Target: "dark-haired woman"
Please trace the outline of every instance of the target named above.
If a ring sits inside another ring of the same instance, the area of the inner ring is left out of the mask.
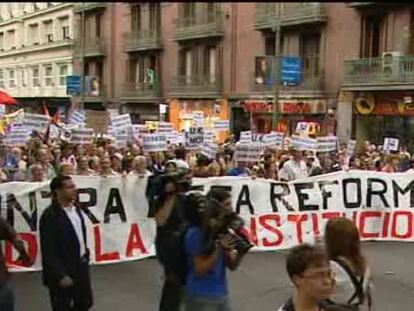
[[[346,218],[336,218],[329,221],[326,226],[325,231],[325,245],[328,256],[331,261],[331,268],[335,275],[336,287],[334,296],[332,300],[337,303],[341,303],[358,305],[361,311],[370,309],[371,301],[370,289],[371,287],[371,272],[366,257],[362,254],[359,233],[358,229],[352,221]],[[359,292],[358,288],[362,289]]]

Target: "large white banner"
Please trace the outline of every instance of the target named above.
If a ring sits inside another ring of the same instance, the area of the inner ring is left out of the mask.
[[[234,210],[246,221],[245,229],[256,249],[261,251],[285,249],[303,242],[314,242],[315,238],[323,235],[324,227],[329,219],[344,216],[354,221],[359,228],[363,240],[405,241],[413,243],[414,173],[397,173],[393,174],[362,171],[343,171],[287,183],[246,177],[220,177],[200,179],[194,179],[193,184],[202,186],[205,193],[213,187],[220,187],[231,192]],[[154,255],[155,224],[153,219],[147,217],[149,212],[145,193],[147,180],[133,176],[121,177],[94,177],[76,176],[74,180],[79,190],[78,204],[83,210],[88,230],[88,244],[91,251],[92,263],[101,264],[140,259]],[[9,243],[5,244],[4,252],[7,263],[12,267],[21,271],[29,271],[41,269],[41,258],[38,231],[39,219],[44,210],[50,203],[50,195],[48,183],[14,183],[0,184],[1,213],[15,228],[24,241],[29,252],[37,260],[32,267],[20,268],[16,259],[17,255]]]

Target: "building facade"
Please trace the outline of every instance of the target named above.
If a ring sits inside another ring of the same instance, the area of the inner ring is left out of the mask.
[[[411,132],[413,78],[410,54],[414,53],[413,25],[414,21],[412,4],[340,3],[152,3],[92,3],[75,5],[75,32],[77,36],[74,49],[76,73],[96,77],[99,92],[82,99],[87,109],[103,109],[112,105],[130,114],[134,123],[160,119],[160,104],[166,104],[168,118],[179,131],[191,125],[191,112],[199,112],[208,120],[231,119],[233,132],[250,129],[260,132],[269,132],[272,128],[272,120],[274,95],[275,25],[280,22],[280,57],[300,57],[302,64],[302,77],[297,83],[281,83],[277,108],[277,129],[292,135],[299,121],[315,122],[323,134],[336,133],[343,142],[353,138],[380,142],[383,135],[396,136]]]
[[[291,134],[299,121],[314,121],[327,133],[335,132],[335,111],[338,94],[342,81],[343,59],[352,56],[359,44],[350,35],[351,29],[346,26],[350,19],[358,24],[358,11],[344,3],[161,3],[129,4],[105,4],[113,7],[119,17],[114,30],[104,33],[110,35],[115,32],[116,43],[110,42],[117,51],[114,61],[107,59],[106,63],[115,63],[115,95],[124,112],[129,112],[135,122],[159,119],[159,104],[167,104],[169,120],[175,124],[179,131],[191,125],[191,112],[201,112],[208,121],[231,118],[233,131],[237,133],[242,130],[251,129],[261,132],[270,132],[273,108],[274,88],[271,77],[266,83],[259,75],[267,70],[270,77],[274,74],[272,60],[275,53],[275,37],[274,26],[280,10],[281,31],[280,56],[301,57],[303,70],[302,80],[294,85],[280,84],[277,128]],[[110,24],[111,18],[104,18],[104,23]]]
[[[357,19],[351,22],[350,26],[354,31],[354,39],[357,44],[352,56],[344,60],[344,72],[338,104],[338,112],[347,118],[340,118],[340,125],[338,129],[342,137],[348,138],[353,136],[361,145],[367,140],[373,143],[382,144],[385,137],[392,137],[400,139],[400,143],[414,147],[414,6],[407,3],[399,3],[391,4],[370,2],[368,3],[353,3],[347,4],[357,13]]]
[[[48,106],[51,115],[60,110],[63,114],[70,105],[70,98],[66,93],[66,76],[71,74],[73,65],[73,5],[69,3],[19,3],[0,3],[0,87],[18,100],[19,104],[29,110],[43,113],[43,102]]]

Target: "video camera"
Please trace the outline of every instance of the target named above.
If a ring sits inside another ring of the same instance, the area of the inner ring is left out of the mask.
[[[234,212],[226,209],[214,198],[197,193],[189,193],[187,196],[186,209],[193,211],[192,216],[192,222],[205,228],[206,233],[205,240],[205,253],[211,253],[215,248],[215,244],[217,239],[220,234],[227,234],[229,233],[236,238],[236,250],[242,252],[246,252],[254,246],[243,231],[244,225],[244,220]]]
[[[157,204],[161,203],[168,195],[169,193],[166,192],[166,186],[170,183],[174,184],[176,193],[180,193],[184,194],[190,191],[195,190],[199,190],[201,187],[193,186],[191,185],[191,181],[185,176],[189,173],[185,171],[185,172],[165,174],[153,175],[149,177],[147,186],[146,193],[147,198],[150,205],[150,210],[153,211]],[[153,217],[150,214],[149,217]]]

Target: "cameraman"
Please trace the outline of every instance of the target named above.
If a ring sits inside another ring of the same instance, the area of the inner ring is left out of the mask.
[[[164,282],[160,304],[159,311],[179,311],[182,299],[182,289],[185,279],[185,257],[183,241],[184,235],[189,226],[186,216],[185,207],[186,193],[191,184],[191,172],[187,170],[181,176],[173,175],[166,175],[162,176],[159,187],[160,191],[155,204],[155,218],[157,226],[157,232],[155,242],[157,257],[164,269]]]
[[[201,218],[199,225],[194,225],[189,228],[186,233],[184,242],[187,259],[187,269],[185,289],[185,311],[196,311],[210,310],[225,311],[230,310],[228,298],[228,294],[226,276],[226,266],[232,270],[236,269],[240,263],[242,258],[247,252],[250,247],[242,249],[237,248],[238,238],[227,229],[223,230],[222,223],[223,215],[229,215],[232,213],[230,193],[222,189],[214,189],[209,192]]]

